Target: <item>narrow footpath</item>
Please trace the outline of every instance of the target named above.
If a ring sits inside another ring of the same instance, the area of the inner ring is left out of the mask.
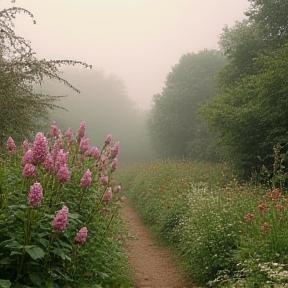
[[[125,243],[125,246],[132,270],[135,276],[135,284],[133,288],[189,288],[196,287],[191,284],[186,282],[184,277],[172,262],[170,253],[167,249],[160,247],[155,244],[149,231],[141,222],[136,212],[125,203],[122,208],[122,214],[127,223],[127,228],[129,237]]]

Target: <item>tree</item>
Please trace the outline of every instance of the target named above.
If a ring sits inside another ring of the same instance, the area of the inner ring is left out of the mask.
[[[76,88],[58,74],[60,65],[82,64],[86,67],[89,65],[78,61],[68,60],[40,60],[36,58],[29,41],[16,35],[13,26],[13,21],[17,13],[24,13],[31,17],[34,23],[36,23],[32,14],[23,8],[14,7],[0,11],[0,109],[1,113],[0,118],[0,145],[3,145],[10,135],[16,141],[27,137],[38,128],[42,121],[47,121],[50,109],[60,108],[55,102],[59,100],[59,96],[52,96],[39,93],[35,93],[33,88],[35,84],[41,84],[45,78],[55,79],[75,91],[79,92]]]
[[[216,89],[214,80],[220,68],[224,66],[225,62],[225,58],[218,51],[212,50],[205,50],[198,53],[189,53],[182,56],[178,64],[173,67],[171,72],[167,76],[164,89],[161,94],[155,95],[153,99],[154,103],[149,116],[148,125],[152,142],[160,155],[165,156],[175,156],[179,157],[192,155],[195,157],[207,158],[207,149],[209,145],[211,136],[202,124],[197,114],[198,108],[202,103],[216,94]],[[199,151],[200,147],[201,153],[196,155],[195,151]]]

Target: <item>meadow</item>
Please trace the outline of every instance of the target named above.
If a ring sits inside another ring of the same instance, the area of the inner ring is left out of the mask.
[[[288,207],[286,193],[275,187],[270,188],[265,185],[257,185],[255,181],[239,183],[230,166],[224,164],[218,165],[192,162],[184,160],[160,160],[149,163],[136,165],[122,165],[117,173],[117,178],[121,184],[131,204],[139,213],[145,224],[149,227],[161,245],[166,245],[171,248],[175,255],[175,260],[188,277],[202,287],[286,287],[288,280]]]

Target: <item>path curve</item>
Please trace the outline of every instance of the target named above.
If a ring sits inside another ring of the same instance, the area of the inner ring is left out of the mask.
[[[191,283],[188,285],[184,278],[172,262],[169,250],[155,245],[154,241],[151,236],[148,229],[143,225],[135,211],[125,203],[122,208],[122,214],[127,224],[128,236],[124,246],[130,261],[130,265],[135,276],[135,288],[188,288],[195,287]]]

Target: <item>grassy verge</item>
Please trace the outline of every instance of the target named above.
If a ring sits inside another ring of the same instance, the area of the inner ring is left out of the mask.
[[[279,190],[268,191],[263,187],[256,187],[250,183],[240,184],[234,179],[230,169],[224,165],[213,165],[183,161],[166,160],[146,164],[122,167],[118,173],[118,179],[130,200],[144,221],[166,245],[170,245],[180,258],[184,272],[201,286],[212,287],[279,287],[288,281],[288,216],[287,212],[288,204],[286,197],[282,196]]]

